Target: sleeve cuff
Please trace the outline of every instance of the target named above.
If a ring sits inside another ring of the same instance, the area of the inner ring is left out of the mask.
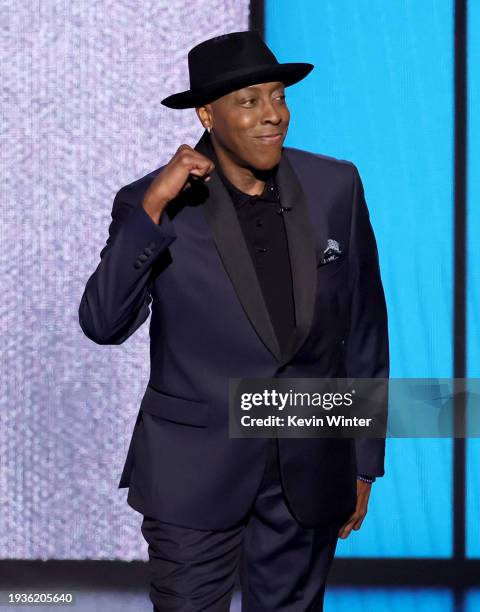
[[[357,479],[359,479],[365,482],[371,483],[375,482],[376,478],[377,477],[361,474],[363,475],[357,475]]]

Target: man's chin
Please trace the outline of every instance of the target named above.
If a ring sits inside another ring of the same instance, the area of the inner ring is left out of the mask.
[[[256,175],[267,174],[267,175],[275,172],[281,160],[282,150],[281,148],[278,156],[273,159],[272,161],[271,157],[266,163],[265,159],[257,161],[249,167]],[[258,177],[261,178],[261,176]]]

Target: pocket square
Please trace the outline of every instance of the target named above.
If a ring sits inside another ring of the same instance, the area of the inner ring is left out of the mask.
[[[340,250],[339,243],[335,240],[330,237],[327,241],[327,246],[323,252],[323,256],[320,260],[319,265],[323,265],[328,263],[337,259],[342,255],[342,251]]]

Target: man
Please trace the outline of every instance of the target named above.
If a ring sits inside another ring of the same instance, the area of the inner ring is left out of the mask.
[[[228,438],[229,378],[387,377],[389,368],[387,316],[375,242],[358,170],[353,163],[283,146],[290,118],[284,89],[305,77],[314,66],[303,63],[280,64],[256,32],[235,32],[204,41],[188,52],[191,89],[161,100],[168,108],[194,108],[206,131],[194,148],[183,143],[168,163],[120,190],[114,200],[109,236],[98,266],[87,283],[78,314],[83,332],[98,344],[122,344],[150,315],[151,375],[136,422],[119,487],[129,487],[128,503],[143,515],[142,532],[149,545],[151,580],[150,596],[156,610],[228,611],[239,566],[241,570],[243,609],[250,612],[322,610],[326,579],[339,538],[360,527],[366,513],[372,480],[384,474],[384,438],[358,439]]]

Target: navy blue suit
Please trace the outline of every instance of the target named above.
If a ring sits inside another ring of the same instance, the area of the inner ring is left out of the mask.
[[[151,311],[150,332],[151,375],[138,414],[119,487],[129,487],[128,503],[139,512],[166,522],[199,529],[226,529],[240,521],[251,507],[262,478],[268,440],[228,438],[228,400],[229,378],[312,377],[389,377],[388,327],[386,307],[379,269],[378,255],[359,172],[353,163],[285,146],[276,178],[283,206],[292,206],[285,219],[292,268],[296,329],[289,345],[281,351],[231,198],[215,170],[209,183],[184,191],[168,205],[158,226],[140,206],[145,192],[162,167],[119,190],[114,199],[109,236],[97,268],[88,281],[79,307],[79,322],[84,333],[97,344],[121,344],[145,322]],[[356,506],[356,474],[384,475],[385,439],[278,439],[282,484],[292,512],[302,526],[310,528],[346,521]],[[322,265],[321,258],[330,237],[339,242],[344,253],[337,259]],[[194,148],[205,154],[206,131]]]

